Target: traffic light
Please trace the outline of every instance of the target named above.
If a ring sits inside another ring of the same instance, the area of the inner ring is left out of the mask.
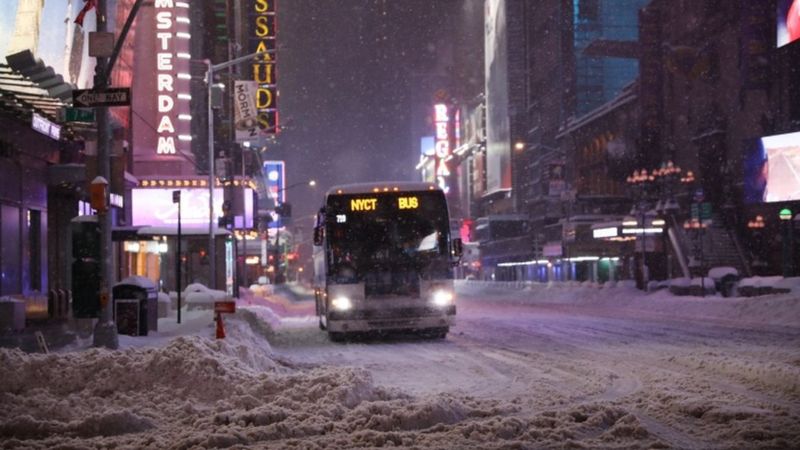
[[[72,303],[73,317],[78,318],[99,318],[101,308],[100,299],[100,264],[97,260],[89,259],[77,259],[72,264]]]
[[[276,212],[282,217],[288,218],[291,217],[291,204],[287,203],[282,203],[276,207]]]
[[[100,235],[99,226],[97,221],[77,221],[72,223],[72,254],[74,259],[85,259],[100,260]]]
[[[99,295],[100,289],[100,248],[99,223],[95,221],[75,221],[71,223],[72,241],[72,254],[73,258],[71,286],[73,299],[72,304],[73,316],[77,318],[98,318],[101,308]]]
[[[227,215],[220,216],[218,219],[218,228],[232,229],[234,224],[232,216],[225,214]]]
[[[258,229],[262,231],[268,230],[269,226],[269,225],[272,221],[272,219],[271,215],[263,215],[265,216],[260,216],[258,219]]]

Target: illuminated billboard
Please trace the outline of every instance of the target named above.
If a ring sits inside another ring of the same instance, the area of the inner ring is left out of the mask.
[[[795,201],[800,199],[800,132],[795,132],[780,135],[766,136],[760,139],[748,141],[745,160],[745,200],[751,203],[764,202],[778,202]]]
[[[181,226],[188,229],[207,229],[209,220],[208,207],[208,200],[209,190],[205,188],[167,188],[135,188],[131,190],[132,214],[132,225],[137,226],[176,227],[178,220],[178,204],[172,202],[172,191],[181,190]],[[248,188],[245,197],[245,228],[253,228],[253,190]],[[222,215],[222,206],[224,199],[223,188],[215,188],[213,196],[214,220]]]
[[[486,7],[485,37],[486,129],[486,165],[487,193],[511,188],[511,157],[510,140],[508,68],[508,42],[506,24],[506,0],[486,0]]]
[[[435,145],[434,136],[426,136],[421,138],[420,139],[420,150],[422,156],[428,156],[432,157],[435,153]]]
[[[284,161],[265,161],[263,164],[263,174],[269,198],[274,200],[276,206],[285,202],[286,195],[285,192],[285,165]],[[283,226],[283,221],[279,216],[275,215],[269,225],[270,228],[279,228]]]
[[[778,0],[777,5],[777,37],[776,41],[777,47],[781,47],[797,40],[800,39],[800,0]]]

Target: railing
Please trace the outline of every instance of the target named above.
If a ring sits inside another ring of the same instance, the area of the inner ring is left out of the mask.
[[[747,277],[752,277],[752,272],[749,261],[745,255],[745,253],[737,234],[736,231],[729,227],[726,227],[726,230],[735,247],[740,260],[741,265],[744,271],[744,275]]]
[[[682,228],[678,224],[674,214],[669,215],[670,224],[668,231],[668,235],[683,275],[683,277],[688,278],[690,277],[687,254],[688,250],[687,243],[687,238]],[[667,275],[671,277],[672,273]]]

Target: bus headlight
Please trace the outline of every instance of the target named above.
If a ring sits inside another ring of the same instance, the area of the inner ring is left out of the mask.
[[[347,297],[342,296],[340,297],[332,298],[331,305],[335,310],[344,311],[348,310],[352,308],[352,304],[351,300]]]
[[[434,305],[440,307],[444,307],[449,305],[453,302],[454,296],[452,292],[444,290],[438,290],[434,292],[432,299]]]

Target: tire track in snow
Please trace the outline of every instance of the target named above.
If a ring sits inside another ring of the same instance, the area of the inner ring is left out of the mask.
[[[681,407],[670,402],[659,404],[658,392],[663,390],[665,399],[680,386],[691,387],[694,394],[708,404],[719,398],[725,399],[721,406],[755,403],[782,404],[796,411],[778,398],[757,391],[758,385],[751,383],[744,384],[732,374],[726,374],[725,379],[719,380],[719,374],[696,368],[672,363],[670,357],[676,355],[694,354],[703,349],[716,349],[737,358],[746,355],[748,348],[740,348],[744,343],[749,346],[790,345],[797,339],[793,333],[764,333],[718,326],[698,329],[696,325],[682,325],[674,323],[658,323],[651,319],[635,322],[630,319],[599,318],[580,314],[571,317],[560,312],[551,314],[531,305],[527,312],[515,304],[505,312],[503,306],[494,304],[492,314],[477,314],[476,321],[462,317],[461,322],[471,325],[468,332],[475,340],[500,341],[508,346],[521,347],[542,344],[547,353],[568,354],[575,358],[586,358],[586,364],[613,367],[613,380],[604,391],[594,396],[582,397],[580,401],[621,403],[625,408],[635,412],[653,433],[680,448],[701,448],[714,445],[712,438],[698,429],[697,418],[679,414],[672,410]],[[646,412],[636,406],[635,400],[649,399],[656,411]],[[624,398],[633,394],[633,398]]]

